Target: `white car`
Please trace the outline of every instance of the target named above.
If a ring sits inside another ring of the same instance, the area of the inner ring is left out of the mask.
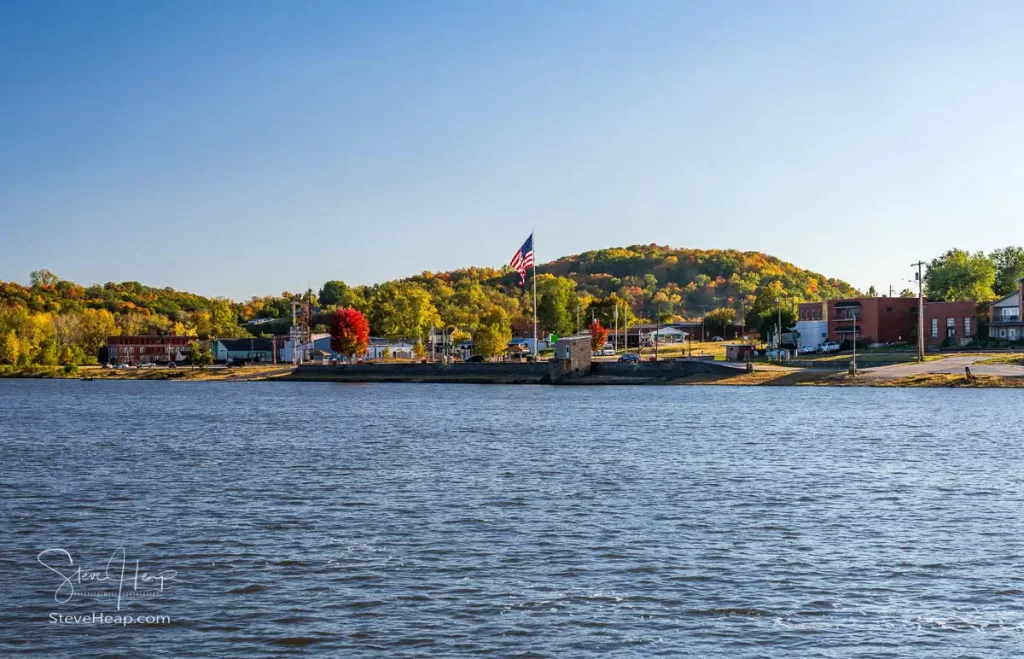
[[[602,356],[615,356],[616,353],[613,347],[606,345],[602,349],[599,354]]]
[[[157,364],[150,362],[145,363],[139,364],[138,368],[141,369],[151,369],[156,368]]]
[[[818,346],[808,345],[800,348],[798,352],[801,354],[813,354],[818,352]]]
[[[838,352],[840,349],[840,345],[834,342],[827,342],[822,344],[820,348],[820,352],[827,353]]]

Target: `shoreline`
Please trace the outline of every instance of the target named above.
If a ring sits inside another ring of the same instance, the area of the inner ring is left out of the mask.
[[[536,368],[529,372],[516,373],[514,369],[504,369],[500,372],[485,373],[486,367],[463,373],[445,373],[435,367],[432,372],[402,373],[404,367],[421,365],[387,364],[387,372],[363,366],[347,367],[256,367],[205,369],[164,369],[116,371],[84,366],[75,373],[68,373],[59,368],[8,373],[0,376],[6,379],[122,380],[210,382],[240,382],[273,381],[303,382],[464,384],[586,386],[764,386],[915,388],[1024,388],[1024,377],[977,375],[968,380],[966,374],[926,373],[897,377],[883,377],[865,372],[854,376],[831,369],[756,369],[750,373],[736,369],[734,374],[720,369],[689,373],[676,373],[670,369],[655,370],[633,367],[633,372],[623,369],[611,374],[593,373],[588,375],[553,378]]]

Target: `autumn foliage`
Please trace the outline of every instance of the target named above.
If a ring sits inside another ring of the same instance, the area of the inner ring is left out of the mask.
[[[350,308],[344,308],[336,311],[330,319],[331,349],[340,354],[346,355],[350,358],[356,355],[362,355],[368,350],[370,333],[368,321],[365,316],[357,310]]]
[[[592,323],[588,326],[591,336],[591,341],[592,351],[597,351],[601,350],[607,341],[608,334],[608,330],[602,326],[600,322],[598,321]]]

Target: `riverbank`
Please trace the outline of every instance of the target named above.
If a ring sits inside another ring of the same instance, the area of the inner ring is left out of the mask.
[[[1024,388],[1024,377],[979,374],[969,377],[961,367],[951,365],[942,372],[911,372],[913,367],[867,369],[854,376],[832,369],[798,368],[758,365],[752,373],[730,365],[695,360],[632,364],[606,362],[595,363],[593,372],[587,375],[563,374],[553,371],[550,363],[524,364],[492,363],[442,366],[435,364],[364,364],[348,366],[256,366],[236,368],[206,368],[104,369],[97,367],[82,367],[76,370],[59,367],[34,368],[0,373],[0,377],[99,380],[256,381],[278,380],[308,382],[362,382],[480,384],[550,384],[580,386],[621,385],[731,386],[811,386],[913,388]],[[944,365],[940,362],[917,367],[942,371]]]

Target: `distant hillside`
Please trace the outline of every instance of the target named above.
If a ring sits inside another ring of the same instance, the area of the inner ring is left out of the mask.
[[[730,250],[704,250],[647,245],[598,250],[561,258],[539,267],[537,271],[573,279],[582,290],[599,298],[616,292],[628,297],[670,302],[678,312],[727,307],[739,309],[741,304],[747,309],[754,307],[760,294],[776,297],[813,301],[858,294],[856,290],[845,282],[803,269],[765,253]]]

